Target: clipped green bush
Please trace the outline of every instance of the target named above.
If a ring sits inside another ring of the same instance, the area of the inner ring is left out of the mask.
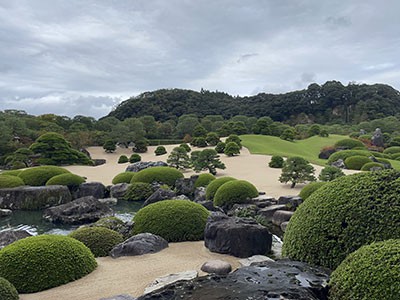
[[[24,181],[26,185],[33,186],[41,186],[45,185],[48,180],[53,177],[62,174],[70,173],[69,171],[63,168],[55,166],[38,166],[40,167],[35,167],[26,169],[22,171],[19,175],[20,178]]]
[[[364,164],[361,169],[361,171],[369,171],[373,168],[374,169],[378,169],[379,167],[381,171],[382,170],[385,169],[383,165],[383,164],[375,162],[370,162],[365,164]]]
[[[25,184],[22,179],[16,176],[6,175],[0,174],[0,189],[5,188],[11,188],[25,185]]]
[[[138,182],[133,182],[128,188],[125,194],[124,195],[124,199],[128,201],[145,201],[148,197],[152,195],[154,191],[150,183]]]
[[[326,184],[326,182],[311,182],[303,187],[299,194],[300,197],[304,200],[305,200],[313,193]]]
[[[191,201],[181,200],[166,200],[148,205],[138,211],[134,217],[134,221],[135,225],[133,229],[133,233],[136,234],[148,232],[158,235],[170,242],[190,241],[201,240],[204,235],[204,231],[207,219],[209,215],[209,211],[199,204]]]
[[[375,151],[371,151],[371,153],[374,157],[383,158],[385,157],[383,156],[387,156],[383,154],[383,153]]]
[[[244,180],[232,180],[234,181],[229,181],[220,186],[215,194],[214,199],[214,205],[226,208],[229,208],[235,204],[241,203],[245,203],[249,198],[253,198],[258,196],[258,192],[255,186],[249,182]]]
[[[400,198],[400,172],[393,170],[386,170],[378,172],[365,172],[341,177],[328,183],[316,191],[303,203],[297,209],[291,219],[285,232],[283,247],[283,255],[295,260],[305,261],[311,264],[335,269],[347,255],[361,247],[374,241],[379,241],[394,238],[400,238],[400,220],[399,216]]]
[[[69,234],[69,236],[81,242],[90,249],[95,257],[101,257],[108,256],[112,248],[123,241],[123,236],[117,232],[113,230],[103,227],[84,227],[76,230]]]
[[[369,151],[361,150],[342,150],[337,152],[336,152],[331,155],[330,156],[327,163],[330,164],[340,159],[344,160],[349,157],[359,155],[368,157],[372,155],[371,154]]]
[[[154,152],[156,156],[159,156],[167,153],[166,148],[163,146],[157,146],[157,147]]]
[[[224,150],[224,154],[230,157],[241,154],[240,153],[240,149],[239,145],[238,145],[234,142],[228,142],[230,143],[226,143]]]
[[[96,260],[90,250],[82,243],[70,237],[57,235],[40,235],[26,238],[17,241],[3,248],[0,252],[0,277],[3,277],[13,284],[19,293],[32,293],[59,286],[66,283],[76,280],[92,272],[97,266]]]
[[[388,148],[387,148],[382,152],[385,154],[389,154],[400,153],[400,146],[393,146]]]
[[[191,150],[191,147],[186,143],[181,143],[179,147],[181,147],[185,149],[188,154]]]
[[[359,300],[363,299],[374,300],[389,300],[398,299],[400,295],[400,239],[391,239],[384,241],[370,244],[362,247],[349,255],[338,267],[331,275],[330,281],[329,300],[341,300],[346,299]]]
[[[132,179],[132,178],[135,174],[135,172],[131,172],[127,171],[128,172],[123,172],[116,175],[112,180],[112,184],[125,183],[130,183]]]
[[[135,153],[134,153],[130,156],[129,161],[131,163],[133,163],[141,161],[141,156],[139,154]]]
[[[209,200],[213,200],[215,195],[215,194],[219,188],[221,186],[225,183],[229,181],[236,180],[236,179],[232,177],[227,176],[225,177],[218,178],[209,183],[209,184],[206,189],[206,199]]]
[[[336,147],[334,148],[339,148],[352,149],[358,147],[365,148],[365,145],[359,140],[350,138],[348,139],[343,139],[336,142],[334,146]]]
[[[269,165],[270,168],[282,168],[284,163],[284,159],[281,156],[275,155],[273,156],[272,156],[270,161],[268,165]]]
[[[400,157],[400,153],[393,153],[395,154],[391,154],[390,157],[391,159],[398,160]],[[386,158],[388,157],[383,157],[382,155],[382,158]]]
[[[105,217],[100,219],[90,226],[99,227],[101,227],[109,229],[117,232],[122,234],[123,236],[127,238],[127,236],[126,236],[128,232],[126,230],[127,228],[124,222],[120,219],[116,217],[112,216],[108,217]]]
[[[344,162],[347,169],[356,170],[361,170],[362,166],[366,164],[367,163],[371,162],[371,159],[367,158],[369,157],[358,155],[354,155],[356,156],[353,156],[346,158]]]
[[[377,161],[382,164],[385,165],[389,166],[386,168],[391,168],[392,166],[389,160],[384,158],[377,158]]]
[[[8,171],[4,171],[0,173],[0,175],[15,176],[19,176],[19,174],[23,171],[21,170],[6,170]]]
[[[217,178],[213,175],[209,173],[203,173],[205,174],[200,174],[195,182],[194,186],[197,187],[205,187],[209,185],[212,181],[216,179]]]
[[[52,185],[61,185],[68,186],[68,188],[75,188],[79,186],[81,184],[85,182],[84,178],[75,174],[70,173],[67,173],[63,174],[57,175],[49,179],[46,183],[47,186]]]
[[[218,153],[224,153],[225,147],[226,147],[226,143],[224,142],[218,142],[215,148],[215,151]]]
[[[345,176],[344,172],[340,169],[336,167],[332,166],[327,166],[322,169],[318,178],[319,180],[324,181],[331,181],[339,177]]]
[[[18,293],[16,289],[9,281],[2,277],[0,277],[0,299],[3,300],[18,300],[19,298]]]
[[[150,183],[157,182],[166,184],[170,186],[174,186],[176,179],[183,178],[183,174],[175,168],[167,167],[152,167],[140,171],[136,173],[136,175],[132,178],[131,183],[137,182],[141,182]]]
[[[118,164],[120,164],[129,162],[129,160],[127,156],[125,155],[121,155],[118,160]]]

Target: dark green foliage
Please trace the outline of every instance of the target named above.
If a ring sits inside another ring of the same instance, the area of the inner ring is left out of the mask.
[[[115,151],[116,149],[116,145],[115,141],[111,140],[106,140],[104,144],[103,143],[103,148],[105,151],[106,152],[110,153]]]
[[[227,139],[225,141],[226,145],[227,144],[230,142],[235,142],[240,148],[240,149],[242,148],[241,141],[241,140],[238,135],[232,134],[230,135],[229,135]]]
[[[182,139],[158,139],[154,140],[154,139],[152,140],[148,140],[149,147],[150,146],[166,145],[170,145],[179,144],[182,142]]]
[[[190,168],[191,164],[191,162],[186,150],[188,148],[181,146],[177,147],[175,147],[171,152],[167,160],[168,165],[174,168],[179,169],[185,169]]]
[[[0,277],[0,299],[3,300],[18,300],[19,298],[18,293],[16,289],[9,281],[2,277]]]
[[[118,160],[118,164],[127,163],[129,160],[127,156],[125,155],[121,155]]]
[[[216,175],[217,172],[216,169],[224,169],[226,168],[225,164],[220,161],[219,156],[215,150],[213,149],[206,149],[202,151],[193,151],[191,157],[192,162],[194,171],[199,172],[204,170],[208,170],[210,174]]]
[[[383,164],[375,162],[370,162],[365,164],[364,164],[361,169],[361,171],[370,171],[371,169],[378,170],[382,170],[386,168],[383,165]]]
[[[206,222],[210,212],[201,205],[190,201],[182,200],[165,200],[147,206],[139,210],[134,217],[134,221],[135,225],[133,231],[134,234],[149,232],[161,236],[169,242],[192,241],[203,239]]]
[[[400,137],[398,136],[393,138],[392,139],[389,143],[389,147],[396,146],[400,146]]]
[[[4,171],[0,173],[0,175],[15,176],[19,176],[19,174],[23,171],[21,170],[6,170],[8,171]]]
[[[224,153],[225,147],[226,147],[226,143],[222,142],[218,142],[218,143],[215,148],[215,151],[218,153]]]
[[[35,167],[26,169],[22,171],[19,175],[20,178],[24,181],[26,185],[35,186],[41,186],[45,185],[48,180],[53,177],[59,175],[63,174],[70,173],[69,171],[63,168],[54,166],[41,166],[39,167]]]
[[[124,200],[133,201],[145,201],[148,197],[152,195],[154,191],[150,183],[138,182],[133,182],[129,187],[124,195]]]
[[[389,154],[400,153],[400,146],[391,146],[393,147],[386,148],[383,153],[385,154]]]
[[[154,182],[162,183],[166,184],[171,187],[175,185],[175,181],[179,178],[183,178],[183,174],[179,171],[174,168],[168,167],[152,167],[140,171],[136,173],[136,175],[132,177],[131,183],[139,182],[150,183],[150,184]]]
[[[269,163],[269,167],[274,168],[282,168],[284,164],[284,159],[280,156],[275,155],[271,157],[271,161]]]
[[[135,141],[135,144],[132,150],[137,153],[143,153],[147,152],[148,149],[147,148],[148,143],[147,140],[143,139],[138,139],[140,140]]]
[[[334,144],[336,148],[349,149],[354,149],[352,148],[360,147],[365,148],[365,145],[360,141],[356,139],[353,139],[349,138],[351,139],[346,139],[340,140]]]
[[[178,147],[181,147],[185,149],[188,154],[191,150],[190,146],[188,144],[184,143],[183,143]]]
[[[390,161],[384,158],[377,158],[377,161],[382,164],[388,166],[385,168],[391,168],[391,164]]]
[[[207,130],[202,126],[201,125],[197,125],[194,129],[192,135],[194,138],[198,138],[201,137],[205,138],[207,134]]]
[[[370,160],[368,157],[360,155],[356,155],[354,156],[353,156],[346,158],[344,162],[346,167],[347,168],[353,170],[361,170],[362,166],[367,163],[371,162],[371,158]]]
[[[197,138],[193,138],[191,144],[193,146],[201,148],[206,147],[207,147],[207,143],[205,138],[203,137],[195,137]]]
[[[6,175],[0,174],[0,189],[3,188],[11,188],[25,185],[24,181],[20,178],[16,176]]]
[[[284,130],[280,136],[281,139],[288,141],[293,141],[295,139],[296,133],[294,129],[292,128],[288,128]]]
[[[226,176],[227,177],[223,177],[216,179],[209,183],[209,184],[206,189],[206,199],[209,200],[213,200],[215,195],[215,194],[219,188],[221,186],[225,183],[229,181],[236,180],[235,178]]]
[[[118,174],[112,179],[112,183],[114,184],[123,183],[130,183],[132,179],[132,178],[135,174],[135,172],[131,172],[127,171],[128,172],[123,172]]]
[[[258,196],[258,192],[255,186],[249,182],[244,180],[232,180],[225,183],[218,188],[214,196],[214,205],[219,206],[225,208],[230,208],[235,204],[246,203],[249,199],[254,198]]]
[[[360,155],[368,157],[372,155],[371,154],[369,151],[359,150],[343,150],[336,152],[331,155],[330,156],[327,163],[330,164],[340,159],[344,160],[349,157],[353,156]]]
[[[329,300],[341,300],[345,299],[358,300],[364,299],[373,300],[389,300],[398,299],[400,292],[400,239],[391,239],[384,241],[370,244],[362,247],[349,255],[338,267],[331,275],[330,281]]]
[[[206,141],[208,145],[212,146],[216,146],[220,141],[219,135],[215,132],[209,132],[206,137]]]
[[[319,125],[315,124],[311,126],[308,131],[308,136],[312,136],[319,135],[321,131],[321,127]]]
[[[40,291],[59,286],[66,283],[76,280],[92,272],[97,266],[96,260],[90,250],[82,243],[72,238],[58,235],[41,235],[25,238],[17,241],[7,246],[0,251],[0,276],[11,282],[20,293],[31,293]]]
[[[130,156],[129,161],[131,163],[133,163],[141,161],[141,156],[139,154],[135,153],[134,153]]]
[[[224,152],[224,154],[230,157],[240,154],[240,149],[239,145],[238,145],[234,142],[228,142],[225,147]]]
[[[205,187],[209,185],[212,181],[216,179],[212,174],[206,173],[204,174],[200,174],[196,181],[195,182],[195,187]]]
[[[365,172],[341,177],[328,183],[316,191],[303,203],[297,209],[291,219],[284,235],[283,254],[291,259],[303,261],[313,264],[335,269],[347,255],[361,247],[374,241],[379,241],[394,238],[400,238],[400,181],[400,172],[393,170],[385,170],[378,172]]]
[[[157,146],[157,147],[154,152],[156,156],[159,156],[167,153],[166,148],[163,146]]]
[[[101,257],[108,256],[112,248],[123,241],[122,235],[115,231],[104,227],[84,227],[76,230],[69,234],[69,236],[81,242],[90,249],[95,257]]]
[[[325,182],[311,182],[303,187],[299,194],[300,197],[304,200],[306,199],[313,193],[327,183]]]
[[[336,167],[332,166],[327,166],[322,169],[318,179],[325,182],[327,181],[331,181],[339,177],[344,176],[345,176],[344,172],[340,169]]]
[[[315,169],[308,161],[301,157],[291,157],[286,160],[282,169],[282,172],[278,180],[283,183],[291,182],[291,188],[294,188],[297,183],[303,183],[309,181],[315,181],[316,179],[314,176]]]
[[[400,153],[393,153],[395,154],[391,154],[390,157],[391,159],[398,160],[400,157]],[[388,158],[387,156],[386,158]]]
[[[56,175],[49,179],[46,183],[46,185],[62,185],[66,186],[70,189],[72,189],[76,188],[81,184],[85,182],[85,180],[83,177],[73,174],[69,173],[65,173],[65,174]]]
[[[329,134],[327,130],[323,129],[322,129],[319,134],[320,137],[329,137]]]

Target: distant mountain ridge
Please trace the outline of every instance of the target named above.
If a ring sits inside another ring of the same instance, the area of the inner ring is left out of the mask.
[[[274,94],[260,93],[253,96],[235,97],[223,92],[211,92],[206,90],[196,91],[180,89],[164,89],[143,93],[120,103],[108,116],[113,116],[121,120],[131,117],[138,117],[151,114],[156,120],[163,121],[176,118],[184,114],[196,114],[199,118],[208,115],[222,115],[225,119],[237,115],[243,115],[255,117],[269,116],[276,121],[299,123],[315,122],[323,124],[332,122],[347,123],[357,123],[400,113],[400,92],[388,85],[382,84],[350,84],[345,86],[338,81],[329,81],[322,85],[314,83],[309,85],[307,89],[280,94]]]

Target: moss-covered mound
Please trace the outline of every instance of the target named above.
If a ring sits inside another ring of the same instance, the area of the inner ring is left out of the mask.
[[[112,183],[114,184],[123,183],[130,183],[132,179],[132,178],[135,174],[135,172],[123,172],[118,174],[112,179]]]
[[[18,175],[23,171],[21,170],[6,170],[8,171],[4,171],[0,173],[0,175],[16,176],[20,176]]]
[[[154,152],[156,156],[159,156],[167,153],[166,148],[163,146],[157,146],[157,147]]]
[[[345,299],[360,300],[364,299],[373,300],[388,300],[399,299],[400,295],[400,239],[392,239],[381,242],[374,243],[362,247],[348,256],[331,275],[329,300],[341,300]]]
[[[3,188],[11,188],[21,186],[25,185],[22,179],[16,176],[6,175],[0,174],[0,189]]]
[[[100,227],[107,228],[122,234],[125,238],[128,234],[127,229],[125,222],[118,218],[113,216],[110,217],[108,217],[102,218],[95,222],[95,223],[91,225],[95,227]]]
[[[295,212],[289,223],[284,236],[283,254],[291,259],[305,261],[313,264],[335,269],[348,254],[356,250],[363,245],[392,238],[400,238],[400,171],[386,170],[378,172],[368,172],[344,176],[326,184],[311,195]]]
[[[222,177],[214,180],[207,186],[206,191],[206,199],[209,200],[213,200],[215,194],[219,188],[221,186],[225,183],[229,181],[236,180],[236,179],[232,177],[226,176],[227,177]]]
[[[85,182],[84,178],[75,174],[70,173],[67,173],[63,174],[57,175],[49,179],[46,183],[47,186],[52,185],[61,185],[68,186],[68,188],[74,188]]]
[[[313,193],[326,184],[326,182],[311,182],[303,187],[299,194],[300,197],[304,200],[306,199]]]
[[[209,185],[212,181],[216,179],[217,178],[213,175],[208,173],[203,173],[205,174],[200,174],[195,182],[195,187],[205,187]]]
[[[129,160],[127,156],[125,155],[121,155],[118,160],[118,164],[120,164],[129,162]]]
[[[141,156],[139,154],[135,153],[134,153],[130,156],[129,161],[131,163],[133,163],[141,161]]]
[[[166,184],[169,186],[174,186],[176,179],[183,178],[183,174],[179,171],[174,168],[168,167],[152,167],[140,171],[132,178],[131,183],[138,182],[152,183],[155,182]]]
[[[357,155],[353,156],[346,158],[344,162],[346,167],[347,168],[353,170],[361,170],[362,167],[367,163],[371,162],[371,161],[368,157],[360,155]]]
[[[388,148],[387,148],[382,152],[385,154],[391,154],[400,153],[400,146],[393,146]]]
[[[134,217],[135,224],[133,230],[134,234],[149,232],[160,236],[170,242],[189,241],[201,240],[203,238],[206,222],[209,215],[209,211],[199,204],[190,201],[182,200],[165,200],[147,206],[139,210]]]
[[[133,201],[144,201],[153,194],[154,191],[151,185],[152,184],[141,182],[133,182],[128,188],[125,194],[124,195],[124,200]]]
[[[328,164],[331,164],[339,159],[345,160],[347,158],[353,156],[360,155],[368,157],[372,155],[371,154],[369,151],[363,150],[344,150],[333,153],[332,156],[331,154],[328,160]]]
[[[214,205],[226,208],[229,208],[235,204],[240,203],[246,203],[249,198],[253,198],[258,196],[258,192],[255,186],[249,182],[244,180],[232,180],[234,181],[229,181],[220,186],[215,194],[214,199]]]
[[[115,231],[107,228],[101,227],[83,227],[72,232],[69,236],[81,242],[89,248],[95,257],[101,257],[108,256],[112,248],[123,241],[122,235]]]
[[[93,255],[89,249],[82,243],[70,237],[55,235],[40,235],[19,240],[7,246],[0,251],[0,277],[4,277],[13,284],[20,293],[31,293],[41,291],[73,281],[82,277],[90,273],[96,268],[97,264]]]
[[[19,298],[18,293],[16,289],[9,281],[2,277],[0,277],[0,299],[3,300],[18,300]]]
[[[344,148],[348,149],[359,148],[365,148],[365,146],[361,141],[356,139],[348,138],[349,139],[344,139],[340,140],[335,143],[335,148]]]
[[[68,173],[70,173],[69,171],[63,168],[55,166],[38,166],[40,167],[35,167],[23,170],[19,175],[20,178],[24,181],[26,185],[33,186],[41,186],[45,185],[48,180],[53,177],[57,175]]]
[[[361,171],[370,171],[372,169],[378,170],[378,169],[382,170],[386,168],[383,165],[383,164],[375,162],[370,162],[365,164],[364,164],[361,169]]]

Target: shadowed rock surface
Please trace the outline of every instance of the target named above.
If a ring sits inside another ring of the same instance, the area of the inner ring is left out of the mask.
[[[0,232],[0,249],[18,240],[28,237],[32,236],[31,234],[24,230],[8,230]]]
[[[110,254],[113,258],[117,258],[123,256],[133,256],[140,255],[148,253],[155,253],[163,249],[168,247],[168,242],[161,237],[150,233],[142,233],[137,235],[136,235],[117,245],[111,250]]]
[[[154,162],[148,161],[150,162],[137,162],[129,165],[126,169],[126,171],[134,172],[138,172],[144,169],[150,168],[151,167],[168,166],[168,164],[164,162],[160,161]]]

